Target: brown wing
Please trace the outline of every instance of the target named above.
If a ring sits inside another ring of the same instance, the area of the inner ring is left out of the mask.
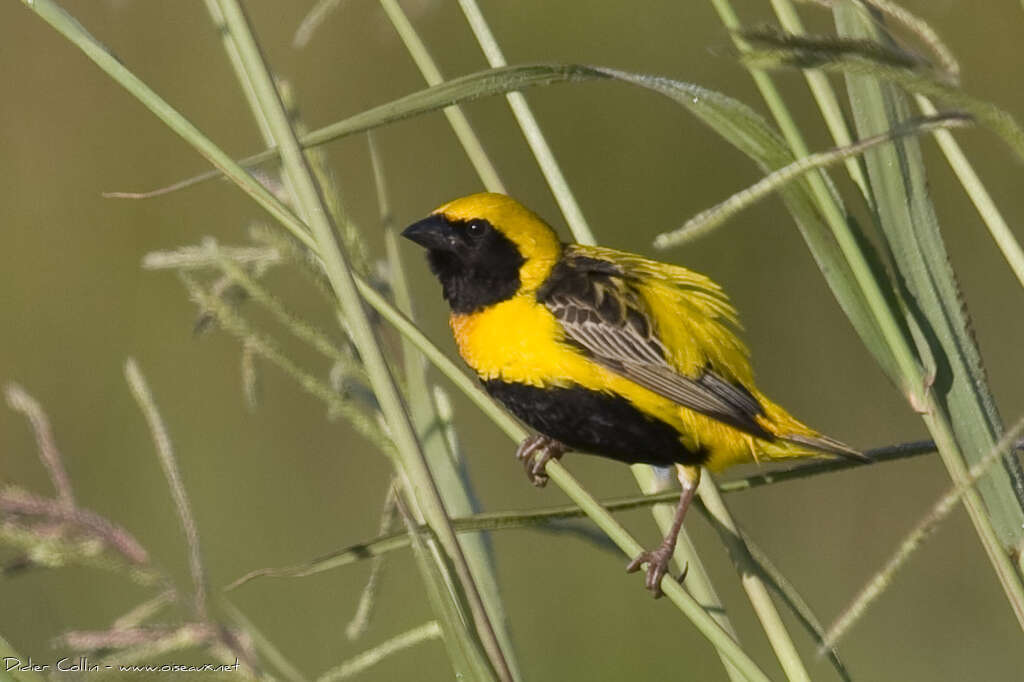
[[[698,377],[684,376],[668,363],[666,349],[658,337],[643,297],[631,287],[629,276],[617,265],[609,261],[566,253],[538,293],[538,298],[558,319],[567,336],[600,365],[676,403],[758,437],[773,440],[772,436],[755,419],[763,413],[763,408],[747,389],[727,380],[707,366]]]

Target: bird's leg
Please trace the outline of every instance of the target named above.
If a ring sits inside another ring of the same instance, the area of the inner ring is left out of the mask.
[[[679,467],[679,479],[682,489],[672,525],[657,549],[643,552],[629,563],[626,570],[631,573],[639,570],[642,564],[647,563],[645,586],[657,599],[663,595],[660,585],[663,577],[668,571],[668,566],[674,551],[684,518],[699,484],[701,472],[700,467]],[[680,580],[685,577],[685,568]]]
[[[529,479],[536,487],[543,487],[548,482],[548,477],[545,472],[545,468],[548,461],[553,458],[558,459],[569,449],[566,445],[552,438],[539,434],[535,434],[523,440],[517,449],[516,458],[523,462]]]

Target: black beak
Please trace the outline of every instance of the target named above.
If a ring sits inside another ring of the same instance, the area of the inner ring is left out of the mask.
[[[455,231],[445,218],[440,215],[432,215],[407,227],[401,234],[405,237],[431,251],[453,251],[458,241]]]

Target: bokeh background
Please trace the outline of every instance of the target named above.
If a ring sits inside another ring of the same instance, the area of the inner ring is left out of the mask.
[[[215,236],[223,244],[242,243],[248,224],[268,219],[238,189],[220,181],[144,202],[102,199],[101,191],[153,189],[205,169],[204,161],[35,15],[11,2],[0,5],[0,157],[4,170],[0,191],[0,381],[18,381],[47,408],[81,504],[127,526],[183,586],[189,585],[184,541],[148,432],[123,380],[123,362],[132,355],[145,370],[172,435],[195,512],[214,590],[252,569],[298,562],[373,536],[390,470],[384,458],[288,379],[267,368],[260,411],[248,413],[240,391],[239,345],[224,334],[192,335],[196,311],[173,274],[141,271],[143,254]],[[526,95],[601,243],[657,256],[707,273],[724,285],[741,312],[762,388],[806,421],[856,446],[871,447],[925,436],[923,425],[867,355],[829,293],[781,202],[769,199],[696,244],[664,254],[653,252],[651,238],[757,179],[754,166],[670,101],[622,84],[591,82],[531,90]],[[527,680],[725,679],[718,657],[674,608],[646,597],[639,578],[624,576],[625,558],[569,535],[506,530],[493,538],[497,570]],[[965,515],[956,511],[839,648],[856,679],[932,680],[1019,679],[1024,663],[1019,631]],[[937,457],[922,458],[741,493],[729,498],[737,517],[828,623],[950,482]],[[729,37],[706,1],[568,2],[480,0],[510,63],[543,61],[593,63],[698,82],[764,109],[746,71],[730,56]],[[129,67],[230,153],[240,156],[260,150],[259,136],[201,2],[68,1],[64,5]],[[318,127],[425,86],[377,2],[344,1],[303,51],[290,47],[291,36],[311,3],[260,0],[246,3],[271,64],[292,84],[303,119]],[[410,553],[392,554],[383,578],[376,617],[363,639],[350,643],[343,634],[369,570],[365,563],[305,579],[255,582],[231,597],[306,674],[313,675],[431,617]],[[1020,361],[1024,296],[932,142],[925,143],[933,199],[974,323],[1000,410],[1009,422],[1024,413]],[[0,582],[0,632],[23,654],[46,663],[58,657],[51,638],[69,629],[104,628],[148,594],[118,575],[87,568],[31,571]],[[1017,87],[1024,20],[1019,4],[914,0],[903,4],[929,20],[961,59],[966,90],[1018,114],[1024,109],[1024,91]],[[482,189],[441,113],[386,127],[376,133],[398,223],[405,224],[452,197]],[[485,510],[521,509],[565,502],[558,489],[537,490],[526,483],[508,441],[465,400],[455,396],[457,422],[477,494]],[[503,98],[464,107],[512,193],[568,232]],[[487,66],[454,1],[410,0],[403,3],[447,77]],[[383,253],[365,137],[354,137],[326,147],[345,203],[377,258]],[[694,514],[688,525],[747,647],[773,676],[779,673],[725,553],[707,523]],[[970,129],[957,134],[1012,226],[1022,221],[1021,165],[992,134]],[[3,407],[0,411],[0,478],[49,495],[49,485],[24,418]],[[362,676],[367,680],[450,678],[443,647],[435,641],[390,658]],[[452,353],[440,293],[413,245],[403,247],[425,330]],[[566,464],[596,495],[630,495],[636,489],[628,470],[613,462],[571,455]],[[830,145],[800,74],[777,76],[814,149]],[[331,316],[303,278],[281,273],[270,281],[295,310],[330,329]],[[835,677],[803,632],[795,635],[816,680]],[[773,20],[767,1],[735,2],[747,25]],[[622,516],[642,541],[657,540],[649,513]],[[826,13],[809,7],[803,14],[813,29],[829,30]],[[294,357],[322,373],[328,368],[296,346]]]

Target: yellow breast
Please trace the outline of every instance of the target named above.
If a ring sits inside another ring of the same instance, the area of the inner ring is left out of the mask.
[[[564,342],[564,334],[557,320],[549,310],[528,296],[516,296],[479,312],[468,315],[451,314],[450,322],[460,354],[470,367],[484,380],[497,379],[534,385],[568,384],[571,380],[590,387],[599,385],[601,370],[588,361],[574,348]]]

